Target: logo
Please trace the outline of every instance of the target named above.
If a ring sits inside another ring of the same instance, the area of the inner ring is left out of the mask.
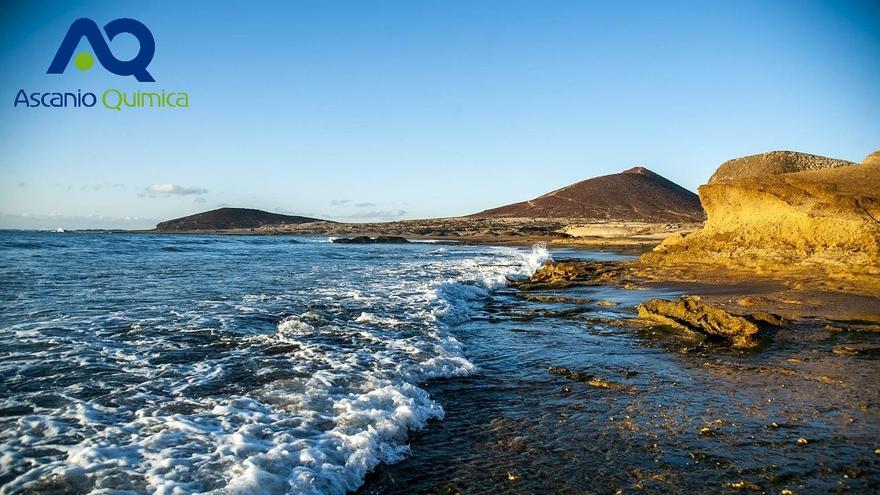
[[[120,18],[107,23],[103,29],[111,43],[118,34],[125,33],[133,35],[138,41],[140,45],[138,53],[133,59],[126,61],[118,59],[114,56],[97,25],[92,19],[80,18],[73,22],[67,32],[47,72],[49,74],[62,74],[68,65],[75,49],[83,37],[88,41],[102,66],[109,71],[119,76],[133,76],[140,82],[154,82],[155,80],[147,69],[155,53],[155,42],[152,34],[148,28],[140,22],[129,18]],[[81,70],[88,70],[95,64],[90,52],[82,51],[74,58],[74,64]]]
[[[72,60],[79,70],[86,71],[92,68],[96,57],[103,67],[112,73],[121,76],[132,76],[139,82],[156,82],[148,68],[155,54],[155,40],[150,30],[141,22],[128,18],[115,19],[103,26],[103,33],[97,24],[89,18],[78,18],[70,25],[48,69],[46,74],[63,74]],[[71,88],[66,91],[45,91],[21,88],[16,93],[13,106],[17,108],[86,109],[98,106],[98,101],[106,109],[118,112],[138,109],[184,109],[189,107],[189,95],[186,91],[163,89],[154,89],[146,91],[140,89],[127,91],[115,88],[101,90],[75,89]],[[132,34],[139,43],[138,54],[130,60],[119,60],[113,55],[109,45],[121,33]],[[94,53],[84,50],[74,55],[75,50],[84,37]]]

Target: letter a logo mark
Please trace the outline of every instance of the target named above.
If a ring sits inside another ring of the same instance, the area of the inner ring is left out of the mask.
[[[79,18],[72,23],[57,52],[47,72],[51,74],[60,74],[64,72],[80,40],[85,37],[91,46],[102,66],[112,73],[122,76],[134,76],[139,82],[155,82],[154,77],[146,70],[155,53],[155,42],[152,34],[146,26],[138,21],[127,18],[122,18],[111,21],[104,26],[104,30],[110,42],[119,34],[124,33],[132,34],[138,41],[140,45],[139,53],[132,59],[128,61],[119,60],[113,55],[98,26],[93,20],[86,18]],[[92,61],[86,52],[86,59],[80,64],[79,55],[76,62],[78,67],[84,70],[91,67]]]

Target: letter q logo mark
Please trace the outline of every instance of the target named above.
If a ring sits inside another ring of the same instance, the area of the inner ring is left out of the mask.
[[[111,42],[118,34],[125,33],[131,34],[138,40],[140,47],[138,54],[132,59],[128,61],[119,60],[113,55],[98,26],[93,20],[86,18],[79,18],[72,23],[55,56],[47,72],[51,74],[60,74],[64,72],[80,40],[85,37],[91,46],[102,66],[112,73],[122,76],[134,76],[139,82],[152,82],[156,81],[147,70],[155,52],[155,42],[152,34],[148,28],[140,22],[129,18],[122,18],[111,21],[104,26],[104,31]],[[89,52],[82,52],[75,58],[75,65],[83,71],[91,68],[93,61]]]

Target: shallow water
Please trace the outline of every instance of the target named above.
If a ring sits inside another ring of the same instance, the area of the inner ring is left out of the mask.
[[[872,351],[858,356],[835,354],[840,345],[880,344],[877,332],[827,331],[821,321],[800,320],[775,335],[771,342],[754,351],[734,351],[718,344],[693,342],[661,329],[633,324],[634,305],[648,297],[678,297],[675,289],[625,290],[602,287],[584,287],[537,294],[582,299],[574,303],[524,302],[516,290],[504,288],[494,292],[473,318],[455,329],[477,371],[465,378],[433,380],[425,387],[447,412],[443,422],[433,422],[411,438],[412,457],[372,473],[359,494],[396,493],[784,493],[878,493],[880,485],[880,399],[880,353]],[[598,378],[594,382],[578,381],[547,371],[550,366],[565,368]],[[617,306],[595,304],[602,301],[618,302]]]
[[[877,355],[841,356],[830,351],[838,344],[878,342],[875,334],[824,331],[820,322],[801,322],[760,350],[744,353],[703,345],[629,323],[635,303],[649,297],[678,295],[662,288],[641,291],[588,287],[548,294],[583,298],[579,303],[530,303],[505,286],[506,277],[526,276],[547,256],[546,250],[425,244],[365,246],[329,244],[323,239],[167,235],[11,233],[0,233],[0,430],[0,493],[82,493],[121,490],[138,493],[342,493],[360,488],[361,493],[501,493],[724,492],[742,488],[778,493],[785,487],[797,493],[866,492],[878,490]],[[610,389],[547,372],[550,365],[592,374]],[[554,251],[555,257],[619,258],[609,253]],[[618,306],[598,306],[600,300],[618,302]]]

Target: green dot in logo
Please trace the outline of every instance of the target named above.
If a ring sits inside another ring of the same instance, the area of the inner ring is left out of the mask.
[[[94,62],[94,58],[90,53],[86,51],[82,51],[77,54],[74,60],[74,62],[77,68],[83,71],[89,70],[93,66]]]

